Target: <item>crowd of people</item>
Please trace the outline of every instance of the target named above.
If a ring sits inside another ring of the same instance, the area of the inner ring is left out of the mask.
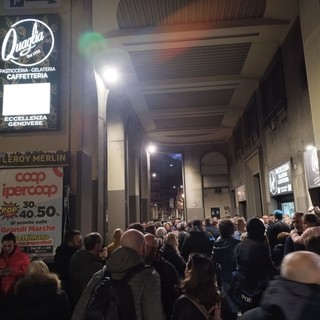
[[[0,258],[0,320],[39,319],[85,320],[87,306],[93,289],[107,270],[113,280],[121,280],[129,270],[143,266],[127,282],[132,291],[135,311],[137,319],[146,320],[187,320],[196,319],[233,320],[237,319],[250,320],[281,319],[285,320],[316,319],[320,311],[320,223],[318,210],[306,213],[296,212],[291,216],[283,214],[279,209],[272,214],[247,219],[237,216],[220,219],[208,217],[203,220],[184,221],[177,219],[163,222],[159,221],[137,222],[130,224],[126,230],[119,228],[113,231],[113,242],[104,246],[100,233],[93,232],[83,236],[79,230],[70,230],[66,232],[63,243],[56,249],[53,266],[49,268],[42,260],[32,260],[17,247],[15,235],[10,233],[3,236]],[[252,304],[241,305],[234,297],[235,278],[240,274],[246,287],[255,290],[259,285],[260,291]]]

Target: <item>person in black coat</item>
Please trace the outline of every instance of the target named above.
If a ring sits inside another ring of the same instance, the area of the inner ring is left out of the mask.
[[[238,271],[244,276],[246,287],[251,289],[258,288],[261,283],[266,283],[275,276],[279,274],[279,270],[275,267],[273,262],[271,259],[270,250],[265,233],[265,227],[263,222],[258,218],[254,217],[249,219],[247,225],[247,238],[245,239],[237,245],[234,251],[234,255]],[[249,307],[253,308],[258,305],[263,291],[261,290],[259,297],[256,297],[256,304]]]
[[[300,320],[304,319],[313,320],[318,320],[320,312],[320,272],[320,256],[312,252],[302,251],[297,251],[286,255],[283,260],[281,270],[281,277],[277,277],[275,280],[271,281],[262,298],[260,306],[245,313],[239,318],[242,320]]]
[[[211,255],[213,244],[215,240],[213,236],[206,231],[203,225],[201,220],[194,220],[192,228],[189,229],[188,233],[185,238],[183,245],[182,244],[181,254],[185,261],[188,261],[189,253],[203,253],[210,257]]]
[[[26,319],[39,320],[47,319],[45,320],[66,320],[68,317],[68,298],[65,292],[61,290],[60,281],[57,275],[49,272],[47,265],[42,260],[35,260],[30,264],[26,273],[26,276],[18,281],[15,287],[14,301],[12,310],[13,320],[22,320]]]
[[[274,212],[275,218],[275,222],[269,225],[267,229],[267,233],[266,234],[268,238],[270,247],[272,249],[276,246],[278,242],[277,238],[278,234],[282,232],[286,232],[290,233],[291,229],[290,225],[286,223],[282,220],[283,216],[283,214],[281,210],[275,210]]]
[[[54,258],[54,270],[58,275],[61,281],[62,288],[70,297],[70,283],[69,266],[70,260],[74,253],[80,249],[81,249],[83,242],[81,232],[77,230],[70,230],[66,231],[63,243],[57,247]]]
[[[155,268],[158,273],[160,277],[161,287],[161,294],[162,304],[166,315],[166,319],[169,320],[171,319],[173,305],[178,296],[178,291],[177,293],[176,287],[179,283],[179,276],[177,271],[171,263],[167,261],[161,256],[161,252],[158,248],[158,244],[155,236],[151,234],[145,234],[146,248],[146,252],[145,257],[146,261],[146,265],[150,265]]]
[[[214,263],[217,275],[217,279],[219,287],[220,287],[228,300],[233,313],[235,313],[235,318],[238,311],[238,307],[229,299],[228,295],[228,291],[230,288],[233,276],[233,273],[236,269],[236,265],[234,257],[234,250],[236,246],[241,242],[233,237],[234,231],[234,223],[229,219],[224,219],[226,220],[221,220],[218,227],[219,229],[220,236],[214,244],[211,259]]]
[[[234,250],[236,246],[241,242],[233,237],[234,231],[234,226],[233,222],[229,219],[224,219],[226,220],[221,220],[218,227],[219,229],[220,236],[214,244],[212,252],[211,258],[216,268],[217,275],[219,283],[224,292],[227,292],[230,286],[232,279],[232,272],[236,270],[236,266],[234,258]]]

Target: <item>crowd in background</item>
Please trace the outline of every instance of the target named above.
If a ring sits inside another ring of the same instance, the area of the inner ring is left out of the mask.
[[[138,272],[128,283],[135,294],[135,303],[137,319],[171,319],[175,320],[202,319],[229,320],[237,319],[242,313],[242,319],[313,319],[312,312],[320,312],[320,241],[320,210],[316,207],[306,213],[296,212],[291,216],[277,209],[273,214],[248,218],[236,216],[220,219],[208,217],[203,220],[184,221],[176,218],[169,221],[159,221],[137,222],[130,224],[126,230],[119,228],[113,230],[113,242],[104,246],[100,233],[93,232],[83,236],[79,230],[67,230],[63,243],[56,249],[53,266],[48,267],[42,260],[32,260],[17,247],[15,237],[11,232],[3,237],[0,258],[0,304],[1,320],[36,319],[48,319],[77,320],[86,319],[86,306],[94,286],[103,277],[103,265],[109,270],[113,277],[122,277],[128,269],[142,263],[151,267]],[[248,287],[254,287],[261,283],[265,283],[260,297],[252,307],[246,308],[238,304],[231,294],[235,272],[241,272]],[[294,309],[291,304],[278,302],[296,301]],[[292,298],[292,290],[298,288],[294,293]]]

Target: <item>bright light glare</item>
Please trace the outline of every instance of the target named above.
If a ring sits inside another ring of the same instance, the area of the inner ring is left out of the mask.
[[[118,81],[119,77],[118,71],[116,69],[112,68],[108,68],[103,72],[103,76],[104,80],[110,83],[116,83]]]
[[[315,147],[312,145],[307,145],[306,148],[307,151],[310,151],[314,149]]]
[[[149,145],[148,148],[149,153],[153,153],[156,152],[156,147],[153,145]]]
[[[152,177],[155,177],[153,178],[157,177],[157,174],[156,173],[152,173]]]
[[[22,84],[16,84],[4,85],[3,100],[3,109],[2,116],[19,115],[46,114],[50,114],[50,83],[24,83]]]

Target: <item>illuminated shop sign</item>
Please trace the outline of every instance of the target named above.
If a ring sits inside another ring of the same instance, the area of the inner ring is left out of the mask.
[[[292,193],[293,191],[292,186],[291,169],[291,165],[290,161],[288,161],[283,164],[270,170],[268,174],[269,185],[269,189],[271,196],[275,196],[285,194]]]
[[[59,90],[57,81],[59,72],[57,42],[57,35],[59,30],[58,15],[42,15],[40,16],[13,16],[3,17],[0,21],[0,44],[1,48],[0,55],[0,132],[14,132],[37,131],[54,130],[58,129],[58,122],[59,108],[58,103]]]
[[[63,207],[63,180],[64,172],[62,167],[30,168],[10,169],[0,170],[1,191],[0,196],[0,239],[5,234],[12,232],[16,235],[17,243],[22,250],[32,256],[53,256],[56,248],[61,242],[62,219]]]

